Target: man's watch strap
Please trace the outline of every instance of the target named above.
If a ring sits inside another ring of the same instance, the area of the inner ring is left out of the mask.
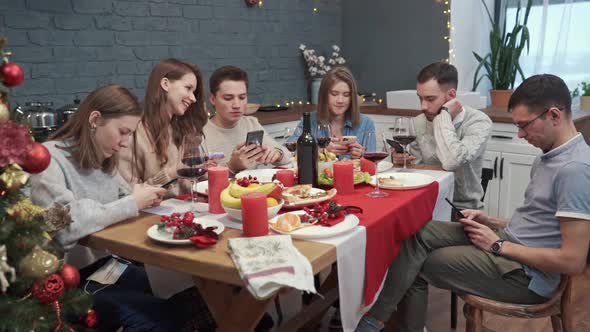
[[[491,252],[496,255],[500,255],[500,253],[502,246],[505,241],[504,239],[499,239],[493,243],[490,249]]]

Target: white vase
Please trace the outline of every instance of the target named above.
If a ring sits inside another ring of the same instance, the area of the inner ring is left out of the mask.
[[[311,86],[310,84],[311,92],[311,103],[315,105],[317,105],[319,96],[319,91],[322,79],[320,78],[313,78],[311,81]]]

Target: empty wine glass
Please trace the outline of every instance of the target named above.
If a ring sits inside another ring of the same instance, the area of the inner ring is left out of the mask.
[[[388,157],[389,153],[386,145],[384,145],[377,151],[369,151],[364,148],[363,157],[375,163],[375,189],[365,195],[372,198],[385,197],[389,196],[389,194],[380,190],[379,184],[379,180],[378,173],[379,175],[378,164],[379,162]],[[363,147],[371,146],[368,143],[376,141],[377,134],[373,132],[368,132],[364,134],[363,143]]]
[[[177,169],[177,176],[190,180],[191,184],[190,188],[191,194],[190,198],[191,202],[191,209],[193,212],[197,212],[196,207],[195,190],[194,188],[197,180],[205,174],[207,170],[208,153],[204,139],[202,136],[185,136],[183,140],[181,151],[181,163]]]
[[[413,142],[416,138],[416,133],[414,125],[413,118],[407,117],[400,117],[395,120],[395,123],[393,133],[393,139],[403,146],[404,152],[403,156],[404,158],[404,162],[403,171],[408,171],[407,167],[406,162],[408,151],[408,145]]]

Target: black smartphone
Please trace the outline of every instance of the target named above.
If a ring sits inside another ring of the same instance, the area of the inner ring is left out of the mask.
[[[171,185],[178,181],[178,178],[175,178],[171,180],[162,185],[161,184],[161,188],[166,188]]]
[[[466,218],[466,216],[462,214],[460,210],[447,198],[444,199],[451,205],[453,211],[461,218]]]
[[[260,130],[256,131],[252,131],[247,133],[246,140],[245,142],[246,146],[253,144],[260,146],[262,145],[263,138],[264,134],[264,130]]]
[[[392,139],[386,139],[386,142],[393,148],[394,148],[396,153],[403,153],[404,151],[403,146],[399,143],[396,141]]]

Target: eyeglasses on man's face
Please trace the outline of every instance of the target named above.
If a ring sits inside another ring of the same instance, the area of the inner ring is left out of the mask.
[[[537,116],[530,120],[524,123],[519,123],[521,124],[516,123],[515,126],[520,130],[521,130],[525,131],[526,127],[538,119],[544,116],[551,108],[549,108]],[[559,109],[560,111],[562,110],[560,109]]]

